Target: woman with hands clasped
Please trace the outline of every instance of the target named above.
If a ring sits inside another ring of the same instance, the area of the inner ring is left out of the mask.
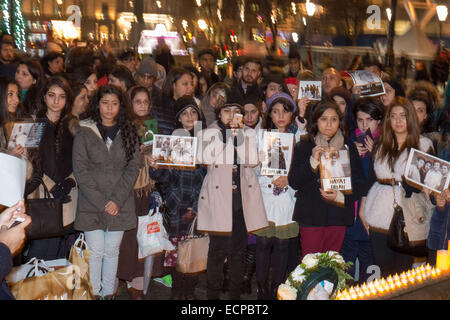
[[[127,99],[121,89],[111,85],[105,85],[100,88],[88,107],[88,119],[81,121],[79,130],[75,137],[73,151],[73,170],[79,186],[78,203],[75,224],[75,229],[85,232],[86,240],[90,250],[90,259],[89,263],[90,277],[96,299],[112,300],[114,296],[114,289],[119,257],[119,250],[124,231],[136,228],[137,222],[133,189],[139,173],[140,162],[139,153],[139,143],[137,131],[130,118],[130,107]]]
[[[303,140],[295,146],[292,163],[288,178],[289,184],[293,189],[298,190],[293,219],[300,224],[301,243],[303,256],[310,253],[325,252],[330,250],[339,252],[344,239],[346,227],[352,225],[354,220],[355,203],[361,196],[366,184],[356,148],[345,135],[345,128],[343,116],[335,102],[328,100],[323,100],[315,108],[307,127],[309,138]],[[320,156],[327,148],[332,147],[339,150],[347,146],[350,156],[352,191],[351,195],[334,190],[326,192],[322,189],[319,170]]]

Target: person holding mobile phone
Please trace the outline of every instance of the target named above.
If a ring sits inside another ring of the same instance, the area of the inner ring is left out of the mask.
[[[24,201],[22,200],[13,206],[3,211],[0,215],[0,292],[0,300],[14,300],[14,296],[10,292],[8,285],[5,280],[6,276],[11,272],[13,264],[12,257],[19,253],[26,239],[25,229],[28,227],[31,222],[31,218],[25,214],[25,210]],[[17,225],[12,226],[18,217],[24,220]]]
[[[378,98],[362,98],[357,101],[354,111],[357,127],[354,131],[350,133],[350,137],[357,149],[365,178],[367,178],[371,160],[371,154],[375,141],[379,134],[384,113],[384,109]],[[356,202],[356,212],[353,226],[347,228],[342,248],[341,253],[345,261],[350,261],[355,264],[357,257],[360,263],[359,272],[359,282],[362,283],[366,281],[368,275],[366,271],[369,266],[373,264],[373,259],[371,243],[364,225],[368,225],[359,213],[361,201]],[[354,265],[349,273],[354,274]]]
[[[258,181],[251,165],[257,165],[257,159],[253,162],[247,158],[247,146],[242,144],[246,138],[241,120],[235,117],[235,113],[244,114],[242,104],[243,99],[238,90],[227,91],[226,103],[216,109],[217,120],[201,133],[202,148],[199,146],[198,158],[207,168],[207,173],[203,182],[198,201],[198,219],[197,230],[209,232],[210,238],[207,267],[207,298],[214,300],[219,299],[222,287],[223,267],[226,258],[229,265],[229,298],[233,300],[240,299],[245,269],[245,259],[248,234],[268,226],[268,222]],[[256,153],[256,140],[250,141],[249,146],[253,145]]]

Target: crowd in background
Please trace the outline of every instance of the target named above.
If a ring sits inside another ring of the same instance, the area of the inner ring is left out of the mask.
[[[44,184],[54,197],[64,202],[66,232],[63,237],[25,241],[24,230],[29,221],[20,227],[0,231],[0,298],[12,298],[3,279],[12,267],[11,254],[15,255],[14,266],[36,258],[50,260],[66,257],[79,232],[84,232],[90,251],[90,278],[96,299],[112,300],[116,294],[118,279],[126,281],[132,299],[145,300],[151,276],[170,274],[173,278],[171,298],[194,300],[199,276],[176,271],[176,250],[142,260],[138,260],[137,217],[146,215],[154,204],[153,192],[158,191],[165,202],[169,239],[175,247],[185,239],[196,216],[196,232],[210,233],[207,273],[207,299],[218,299],[222,291],[228,291],[230,299],[239,299],[242,294],[252,292],[252,278],[256,274],[258,299],[275,299],[278,287],[306,254],[333,250],[341,253],[346,261],[359,262],[359,282],[367,281],[369,265],[379,265],[382,276],[400,272],[411,267],[415,257],[390,250],[387,244],[387,231],[392,218],[393,188],[390,183],[394,177],[398,195],[407,198],[425,192],[406,183],[403,176],[410,148],[414,148],[450,161],[450,88],[448,84],[448,57],[443,55],[430,76],[420,64],[415,81],[407,87],[379,62],[356,60],[352,70],[368,70],[378,75],[384,83],[385,94],[375,97],[360,97],[360,90],[346,73],[331,66],[325,66],[318,80],[296,50],[291,50],[285,72],[272,71],[266,59],[245,56],[232,59],[232,77],[223,77],[215,74],[216,56],[212,49],[201,50],[196,57],[199,66],[178,66],[167,50],[157,51],[153,57],[142,58],[131,48],[116,55],[102,51],[96,52],[86,47],[74,47],[68,53],[49,52],[41,59],[15,55],[11,36],[4,35],[0,40],[0,150],[27,160],[26,199],[43,197]],[[222,139],[204,142],[201,160],[193,170],[161,168],[144,149],[145,131],[170,135],[176,130],[193,137],[195,122],[200,122],[204,132],[220,132]],[[246,163],[239,144],[241,130],[256,130],[256,150],[262,150],[262,130],[292,133],[296,142],[288,176],[267,176],[261,174],[260,163]],[[322,188],[318,169],[320,158],[326,147],[345,148],[349,149],[352,187],[352,194],[337,191],[325,192]],[[448,240],[450,191],[446,190],[440,194],[426,193],[426,197],[434,206],[424,259],[434,265],[437,250],[446,249]],[[27,149],[19,145],[12,149],[7,149],[13,122],[29,118],[45,120],[45,129],[38,148]],[[321,80],[322,100],[298,99],[299,82]],[[212,150],[235,149],[233,164],[220,163],[221,153]],[[235,113],[243,114],[243,123],[235,122]],[[444,100],[436,85],[445,85]],[[7,209],[0,217],[7,220]]]

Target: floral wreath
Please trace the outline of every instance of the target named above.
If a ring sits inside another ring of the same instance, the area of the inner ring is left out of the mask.
[[[319,282],[310,282],[314,280],[321,279],[320,274],[326,274],[326,271],[331,272],[336,281],[335,285],[332,286],[328,285],[328,291],[329,299],[333,299],[337,292],[343,290],[346,286],[346,281],[354,278],[345,272],[354,264],[351,262],[345,262],[343,258],[338,252],[333,251],[329,251],[325,253],[321,253],[307,254],[293,272],[291,272],[284,284],[279,285],[277,295],[279,300],[299,300],[301,295],[305,296],[309,293],[306,289],[310,283],[314,286]],[[327,276],[321,278],[326,280]]]

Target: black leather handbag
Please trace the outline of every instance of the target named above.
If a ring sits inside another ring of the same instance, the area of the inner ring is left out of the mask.
[[[51,198],[50,193],[42,180],[41,183],[44,189],[44,198],[36,199],[26,199],[26,213],[31,217],[32,221],[31,225],[27,228],[26,235],[29,240],[33,240],[63,236],[64,235],[63,214],[62,203],[60,199]]]
[[[394,200],[393,205],[394,213],[391,221],[387,238],[387,243],[389,248],[394,251],[401,253],[410,255],[418,257],[422,257],[427,255],[427,249],[425,243],[415,244],[415,245],[410,242],[406,230],[405,226],[406,226],[403,208],[398,204],[396,200],[395,188],[394,186],[396,181],[392,178],[392,184],[394,195]]]

